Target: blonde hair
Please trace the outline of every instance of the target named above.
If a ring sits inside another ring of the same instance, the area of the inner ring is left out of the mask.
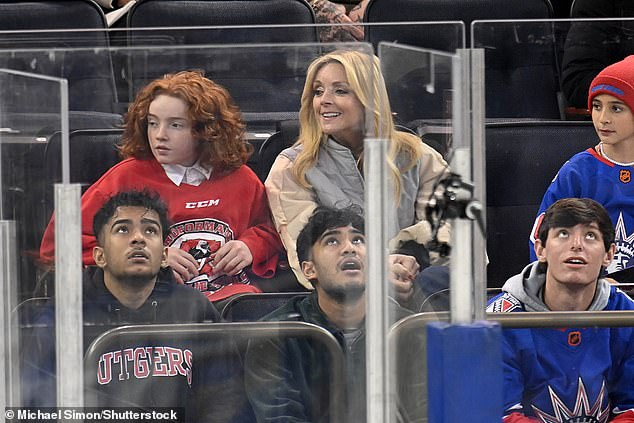
[[[309,66],[301,99],[301,106],[299,115],[300,131],[297,145],[302,145],[303,149],[298,155],[293,167],[293,173],[299,184],[308,189],[311,187],[305,177],[306,172],[318,159],[320,148],[329,138],[322,131],[313,108],[313,84],[317,74],[328,63],[338,63],[343,66],[350,87],[365,109],[366,117],[372,119],[371,136],[390,140],[386,159],[394,181],[397,202],[401,193],[401,172],[407,171],[415,165],[422,154],[421,140],[415,135],[396,130],[393,120],[385,83],[381,72],[379,60],[376,56],[352,50],[337,50],[315,59]],[[410,160],[402,170],[397,167],[395,161],[397,156],[403,152]]]

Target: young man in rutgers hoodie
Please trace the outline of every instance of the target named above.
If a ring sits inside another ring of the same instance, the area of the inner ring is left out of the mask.
[[[634,422],[634,329],[630,327],[585,327],[587,328],[527,329],[505,329],[503,350],[504,362],[504,423],[545,422]],[[615,231],[607,211],[596,201],[586,198],[568,198],[559,200],[548,208],[539,229],[535,250],[538,261],[529,265],[519,274],[509,279],[502,288],[504,292],[490,301],[487,311],[493,312],[634,310],[634,302],[615,285],[611,284],[601,276],[615,255]]]
[[[165,267],[167,248],[162,244],[169,225],[166,206],[156,195],[147,192],[130,191],[117,194],[110,198],[96,214],[93,225],[98,240],[93,255],[97,266],[86,270],[83,287],[84,350],[101,334],[112,328],[125,325],[211,322],[219,320],[218,312],[202,293],[175,282],[172,271]],[[183,407],[187,421],[232,422],[244,403],[240,369],[236,364],[234,349],[230,342],[211,342],[200,339],[173,339],[144,337],[144,339],[122,340],[98,353],[97,374],[86,376],[86,398],[95,398],[96,404],[85,404],[112,407]],[[23,396],[26,405],[51,406],[55,404],[55,361],[52,310],[48,309],[36,321],[45,329],[34,336],[34,344],[26,353],[36,354],[25,359]]]

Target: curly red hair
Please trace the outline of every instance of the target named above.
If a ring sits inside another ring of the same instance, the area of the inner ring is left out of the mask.
[[[148,126],[147,119],[150,104],[158,95],[167,95],[182,99],[188,105],[189,115],[192,122],[192,135],[200,141],[200,155],[199,160],[201,165],[221,172],[234,170],[245,164],[253,149],[245,140],[245,126],[239,109],[226,89],[205,77],[203,71],[182,71],[174,74],[168,74],[151,82],[138,93],[133,103],[131,103],[124,118],[124,130],[120,147],[120,153],[124,158],[131,157],[142,159],[153,157],[150,146],[147,133]]]

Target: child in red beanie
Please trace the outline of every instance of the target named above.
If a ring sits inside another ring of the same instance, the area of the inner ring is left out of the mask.
[[[594,147],[577,154],[564,164],[550,185],[543,198],[530,238],[531,255],[532,261],[536,260],[533,244],[542,218],[546,209],[558,199],[573,197],[594,199],[603,205],[609,213],[616,230],[615,240],[617,251],[614,259],[607,269],[609,275],[620,282],[634,282],[629,275],[633,273],[624,269],[634,270],[634,181],[632,173],[634,164],[634,54],[621,61],[607,67],[598,74],[589,87],[588,106],[591,111],[593,123],[600,142]]]

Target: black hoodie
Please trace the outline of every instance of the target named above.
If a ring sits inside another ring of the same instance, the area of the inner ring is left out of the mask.
[[[86,406],[128,407],[183,407],[188,421],[232,421],[234,410],[230,403],[236,400],[236,405],[245,402],[241,382],[241,371],[233,345],[209,344],[197,339],[180,340],[148,339],[125,341],[99,352],[98,372],[94,376],[86,375]],[[110,329],[125,325],[215,322],[219,320],[218,312],[202,293],[189,287],[177,284],[171,275],[171,270],[162,270],[151,294],[142,306],[135,310],[125,307],[105,288],[102,269],[94,267],[85,271],[83,285],[84,351],[100,335]],[[22,391],[25,405],[55,406],[55,384],[54,323],[54,311],[49,306],[37,320],[38,330],[24,366],[26,389]]]

